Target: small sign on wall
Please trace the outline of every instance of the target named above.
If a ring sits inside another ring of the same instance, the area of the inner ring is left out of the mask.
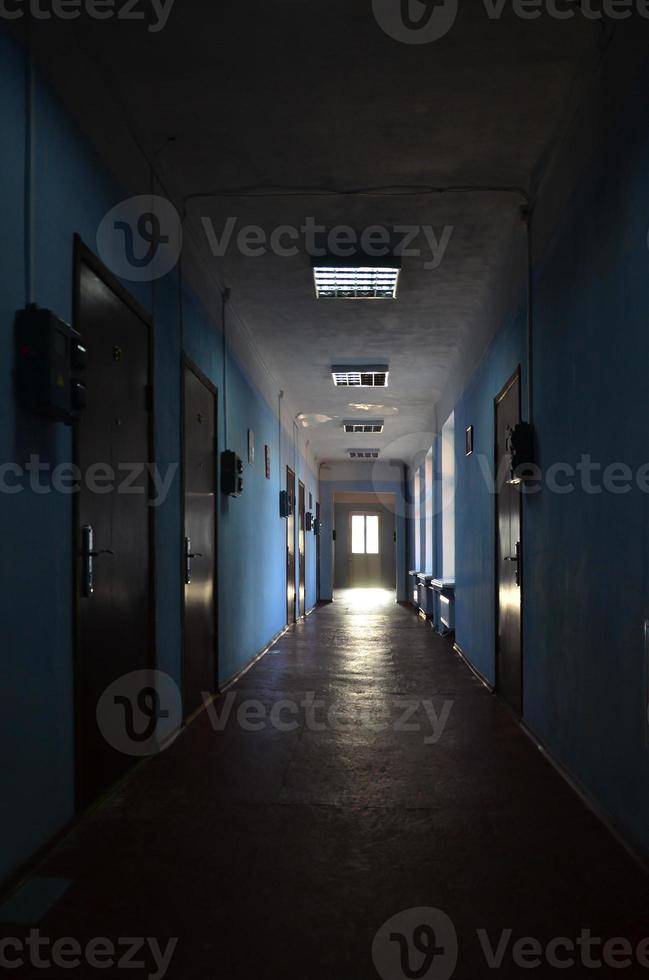
[[[271,479],[271,460],[270,447],[267,445],[265,445],[265,473],[266,479]]]
[[[255,457],[255,453],[254,432],[250,429],[248,429],[248,461],[250,465],[254,465]]]

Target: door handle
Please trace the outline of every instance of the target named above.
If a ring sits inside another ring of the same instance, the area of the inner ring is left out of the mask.
[[[520,541],[517,541],[515,548],[515,556],[508,556],[503,559],[507,562],[512,562],[516,564],[515,577],[515,583],[517,587],[520,587]]]
[[[189,537],[185,537],[185,584],[191,584],[192,576],[192,570],[191,563],[193,559],[203,557],[203,553],[193,553],[191,550],[191,540]]]
[[[81,529],[82,547],[81,551],[82,563],[81,590],[82,597],[87,598],[91,597],[94,592],[94,560],[103,555],[109,555],[114,556],[114,552],[110,549],[95,550],[94,545],[94,533],[92,525],[84,525]]]

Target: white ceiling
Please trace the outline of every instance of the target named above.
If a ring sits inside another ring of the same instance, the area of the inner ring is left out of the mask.
[[[430,443],[435,403],[480,355],[498,320],[497,296],[524,244],[519,195],[501,192],[403,193],[414,185],[529,188],[561,126],[583,59],[595,47],[597,26],[585,21],[519,20],[510,11],[499,21],[490,21],[481,2],[465,3],[450,34],[435,43],[415,46],[394,41],[374,21],[370,0],[262,0],[241,4],[177,0],[165,29],[153,35],[137,22],[46,26],[51,39],[41,57],[90,136],[117,159],[111,119],[97,114],[98,96],[80,60],[70,59],[63,35],[74,30],[130,127],[177,202],[188,197],[187,222],[205,246],[205,261],[232,290],[232,302],[277,382],[299,415],[307,416],[310,445],[320,459],[341,459],[350,446],[367,444],[368,435],[344,435],[341,420],[365,414],[386,418],[385,432],[370,439],[389,456],[407,458]],[[436,270],[423,268],[428,256],[404,259],[397,301],[356,302],[315,299],[309,255],[245,257],[232,246],[221,259],[211,256],[200,219],[209,218],[218,234],[230,215],[241,225],[260,225],[268,234],[279,225],[301,226],[310,215],[327,227],[350,225],[359,232],[371,225],[431,225],[439,237],[445,225],[453,229],[444,260]],[[335,389],[331,383],[330,364],[357,360],[390,363],[389,389]],[[389,186],[402,190],[386,194],[300,194],[299,188],[348,190]],[[125,152],[119,162],[122,171],[129,165]]]

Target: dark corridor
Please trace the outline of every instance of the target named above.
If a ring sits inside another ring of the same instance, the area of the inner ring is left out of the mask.
[[[484,928],[494,949],[505,925],[514,931],[497,976],[521,976],[510,955],[514,942],[531,934],[543,945],[556,936],[578,938],[584,926],[601,938],[640,936],[649,910],[646,878],[521,731],[508,709],[492,698],[442,638],[412,613],[376,592],[369,600],[350,590],[293,627],[208,713],[203,713],[171,747],[148,762],[62,842],[38,873],[70,880],[70,886],[38,926],[44,935],[90,937],[156,936],[164,950],[167,938],[178,937],[166,976],[183,980],[208,977],[355,980],[377,976],[372,944],[381,924],[404,909],[433,906],[450,917],[459,939],[458,976],[466,980],[490,975],[477,931]]]

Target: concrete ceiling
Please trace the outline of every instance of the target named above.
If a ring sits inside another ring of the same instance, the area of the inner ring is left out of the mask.
[[[465,2],[450,33],[431,44],[413,45],[393,40],[375,21],[370,0],[256,0],[243,4],[177,0],[164,30],[152,34],[140,23],[105,21],[75,26],[141,144],[176,201],[186,200],[186,223],[203,242],[207,262],[232,290],[232,304],[247,326],[266,364],[308,426],[311,446],[319,459],[337,459],[354,443],[380,446],[387,455],[407,458],[430,442],[435,406],[461,366],[476,362],[498,321],[495,297],[525,241],[520,218],[521,195],[477,188],[529,188],[560,129],[585,61],[596,48],[598,25],[584,20],[520,20],[508,8],[500,20],[490,20],[481,1]],[[446,225],[451,229],[447,251],[437,269],[424,268],[431,252],[405,258],[396,302],[316,301],[309,259],[301,240],[297,256],[244,256],[233,241],[223,256],[212,256],[203,226],[207,218],[219,237],[229,216],[237,220],[235,234],[244,225],[259,225],[269,235],[279,224],[301,227],[309,216],[328,228],[349,224],[360,234],[367,226],[430,225],[438,238]],[[357,360],[390,363],[389,389],[335,389],[330,380],[331,363]],[[383,436],[344,435],[341,419],[365,414],[386,418]],[[442,194],[406,191],[418,185],[465,186],[476,191]],[[391,187],[391,193],[305,194],[299,189],[346,190]],[[88,129],[98,130],[89,99],[84,110]],[[55,25],[52,34],[73,28]]]

